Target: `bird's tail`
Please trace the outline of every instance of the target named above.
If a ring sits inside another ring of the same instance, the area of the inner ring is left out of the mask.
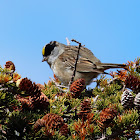
[[[101,63],[99,64],[98,65],[99,69],[103,69],[104,70],[112,68],[124,68],[124,69],[128,67],[124,64],[119,64],[105,63]]]

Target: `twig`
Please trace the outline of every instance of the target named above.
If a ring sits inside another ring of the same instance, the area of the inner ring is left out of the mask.
[[[124,91],[126,87],[126,85],[124,83],[123,86],[122,91]]]
[[[109,85],[110,84],[118,78],[116,77],[112,79],[107,83]]]
[[[0,91],[6,91],[10,88],[1,88]]]
[[[97,100],[99,96],[98,94],[94,99],[94,105]]]
[[[116,77],[107,82],[107,85],[109,85],[118,78]],[[101,88],[102,93],[103,92],[105,88]]]
[[[81,43],[74,39],[73,39],[70,41],[77,43],[77,44],[81,44]]]
[[[68,38],[66,36],[67,45],[70,45],[70,42]]]
[[[61,88],[65,88],[68,89],[68,87],[58,84],[55,80],[50,77],[50,79],[54,82],[55,86],[61,91],[64,92],[68,91]]]
[[[74,79],[76,72],[76,68],[79,56],[80,49],[82,45],[81,44],[81,43],[73,39],[70,41],[78,43],[79,45],[76,59],[74,67],[73,74],[71,78],[71,82],[70,80],[69,87],[71,85],[74,80]]]
[[[0,88],[2,88],[4,85],[5,84],[0,84]]]
[[[123,133],[123,131],[122,130],[118,130],[118,131],[108,136],[103,135],[102,138],[96,139],[99,140],[104,140],[114,138],[119,135]]]

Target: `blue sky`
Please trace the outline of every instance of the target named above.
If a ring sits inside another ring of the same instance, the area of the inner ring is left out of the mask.
[[[127,60],[132,61],[140,55],[140,1],[138,0],[94,0],[72,0],[68,1],[64,0],[26,0],[22,1],[16,0],[1,0],[0,3],[0,65],[3,66],[6,61],[10,60],[14,62],[16,67],[16,71],[21,74],[22,78],[26,77],[30,78],[34,82],[43,84],[43,83],[48,81],[49,77],[53,77],[53,74],[47,63],[42,63],[42,49],[45,44],[53,40],[55,40],[66,44],[66,36],[70,39],[75,39],[79,41],[92,51],[102,62],[111,63],[126,63]]]

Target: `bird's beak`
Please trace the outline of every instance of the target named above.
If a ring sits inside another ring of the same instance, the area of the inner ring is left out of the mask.
[[[42,62],[49,60],[47,59],[49,58],[44,56],[42,60]]]

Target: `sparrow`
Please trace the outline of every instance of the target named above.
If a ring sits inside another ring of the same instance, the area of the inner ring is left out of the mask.
[[[42,50],[43,59],[42,62],[46,61],[49,65],[53,72],[60,81],[66,86],[68,85],[71,79],[74,69],[75,62],[77,57],[78,47],[79,46],[67,45],[63,44],[56,41],[51,41],[51,42],[45,45]],[[81,78],[85,80],[85,84],[88,85],[93,81],[93,78],[95,78],[100,74],[106,74],[105,70],[112,68],[124,68],[127,66],[123,64],[122,64],[102,63],[98,58],[97,59],[94,55],[90,50],[85,47],[81,46],[79,53],[78,61],[76,67],[76,73],[74,79],[74,81]]]

